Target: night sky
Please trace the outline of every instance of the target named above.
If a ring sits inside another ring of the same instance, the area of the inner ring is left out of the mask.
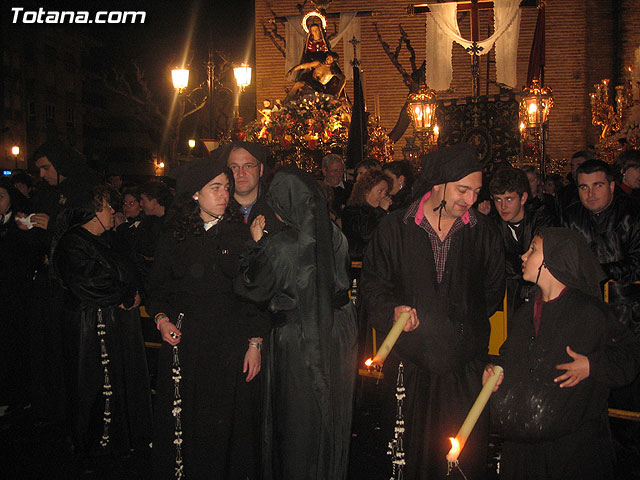
[[[208,44],[211,38],[214,49],[224,52],[228,59],[236,62],[253,61],[253,23],[254,13],[252,0],[203,0],[164,2],[122,0],[82,2],[72,0],[36,2],[18,0],[14,2],[3,2],[2,13],[2,23],[11,23],[13,19],[12,7],[22,7],[26,10],[37,10],[41,7],[48,11],[55,10],[88,11],[91,15],[100,10],[146,11],[146,24],[124,25],[87,25],[67,24],[59,27],[66,30],[77,29],[97,37],[104,46],[96,53],[103,65],[129,65],[133,59],[147,72],[147,77],[164,81],[170,67],[179,63],[188,40],[191,24],[193,32],[188,59],[196,65],[206,62]],[[29,24],[20,24],[18,29],[26,35],[34,29],[47,28],[47,25]]]

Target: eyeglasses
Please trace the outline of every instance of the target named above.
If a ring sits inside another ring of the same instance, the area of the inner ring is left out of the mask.
[[[140,203],[137,200],[136,201],[124,202],[123,201],[123,206],[133,206],[137,204],[138,203]]]
[[[229,167],[233,173],[240,171],[250,172],[257,168],[259,164],[255,162],[255,164],[234,165],[229,165]]]

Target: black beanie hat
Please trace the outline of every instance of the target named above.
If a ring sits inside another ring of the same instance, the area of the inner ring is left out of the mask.
[[[471,145],[464,143],[454,145],[440,148],[435,151],[425,155],[423,159],[421,175],[414,185],[413,192],[413,197],[418,198],[424,196],[433,186],[457,181],[474,172],[483,170],[476,151]]]
[[[215,155],[211,158],[203,158],[196,161],[187,168],[177,180],[176,195],[187,194],[192,195],[220,174],[226,173],[232,183],[233,177],[226,166],[226,162],[222,160],[219,156]]]
[[[239,148],[245,149],[247,151],[262,164],[265,164],[270,150],[265,146],[259,143],[242,141],[235,141],[220,147],[213,152],[211,156],[220,158],[224,161],[225,165],[232,150]]]

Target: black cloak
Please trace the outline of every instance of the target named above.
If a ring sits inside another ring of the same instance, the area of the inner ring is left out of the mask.
[[[179,348],[181,371],[180,391],[182,399],[181,423],[183,434],[182,453],[186,478],[200,478],[259,479],[259,383],[263,373],[248,383],[242,370],[249,338],[266,336],[268,327],[254,305],[242,301],[232,290],[233,279],[237,272],[239,256],[244,244],[250,238],[247,226],[227,212],[218,222],[207,230],[195,231],[190,227],[185,229],[184,235],[175,235],[184,211],[182,202],[217,176],[227,170],[224,162],[216,157],[197,161],[188,168],[178,180],[177,187],[180,193],[169,214],[168,228],[159,241],[148,282],[148,311],[152,317],[164,312],[174,324],[179,314],[184,313]],[[173,479],[176,459],[175,436],[176,420],[172,412],[174,408],[173,347],[164,341],[159,353],[153,448],[154,478]]]
[[[27,231],[27,239],[32,252],[37,259],[33,281],[30,315],[31,327],[30,332],[32,383],[32,396],[31,400],[35,417],[51,421],[63,421],[65,407],[62,350],[62,329],[61,318],[63,293],[57,281],[51,279],[49,270],[52,243],[57,226],[58,216],[64,211],[68,204],[75,201],[98,183],[97,174],[87,167],[81,154],[59,140],[47,141],[40,146],[34,156],[34,160],[46,156],[59,174],[65,176],[64,180],[53,186],[41,182],[33,197],[32,212],[48,214],[49,218],[47,229],[33,228]],[[58,231],[67,231],[68,223]]]
[[[534,327],[534,301],[523,305],[513,317],[508,337],[501,349],[498,362],[504,369],[504,379],[499,389],[491,396],[491,421],[505,440],[502,451],[501,478],[518,480],[582,478],[587,479],[612,479],[614,475],[614,457],[607,416],[608,389],[630,383],[640,371],[640,342],[629,330],[616,320],[609,307],[600,298],[599,281],[604,275],[581,234],[560,228],[542,229],[544,263],[553,276],[568,287],[560,296],[542,304],[539,328]],[[589,376],[573,387],[562,388],[553,380],[564,372],[555,367],[573,361],[566,350],[567,346],[579,354],[587,356],[589,363]]]
[[[274,234],[270,233],[251,246],[241,262],[240,273],[235,282],[235,288],[238,293],[256,302],[268,302],[270,310],[276,314],[277,322],[271,336],[270,360],[266,371],[267,395],[264,447],[264,478],[341,479],[346,477],[351,418],[351,406],[355,368],[356,327],[354,310],[346,295],[349,287],[347,241],[329,218],[325,199],[312,175],[292,167],[286,167],[276,172],[266,197],[268,204],[284,221],[286,228]]]
[[[408,209],[395,211],[382,220],[365,251],[359,292],[370,323],[382,336],[392,327],[395,306],[407,305],[416,309],[420,323],[417,329],[402,334],[383,365],[385,402],[383,415],[394,417],[396,381],[399,363],[403,362],[406,393],[403,408],[405,425],[404,446],[406,464],[404,475],[407,480],[441,478],[447,475],[445,456],[450,447],[448,438],[455,435],[481,388],[479,378],[486,362],[490,330],[489,318],[501,304],[504,293],[504,252],[499,232],[491,220],[470,210],[468,222],[450,236],[450,245],[441,282],[437,282],[437,271],[429,233],[415,221],[421,197],[435,185],[456,181],[481,169],[472,147],[462,144],[441,149],[425,157],[421,179],[414,189],[418,197]],[[462,452],[460,462],[468,478],[482,478],[486,471],[486,454],[488,418],[483,414]],[[387,418],[383,425],[389,440],[393,435],[395,418]]]

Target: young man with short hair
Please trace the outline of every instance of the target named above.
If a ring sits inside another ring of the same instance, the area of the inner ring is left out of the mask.
[[[547,226],[552,226],[556,223],[554,217],[543,206],[536,209],[530,207],[528,201],[530,197],[529,184],[526,174],[521,170],[509,167],[498,170],[490,182],[489,189],[497,212],[500,218],[496,219],[501,232],[503,244],[505,249],[505,263],[507,283],[508,316],[514,312],[530,295],[531,284],[522,280],[521,255],[526,252],[533,238],[539,230]]]

